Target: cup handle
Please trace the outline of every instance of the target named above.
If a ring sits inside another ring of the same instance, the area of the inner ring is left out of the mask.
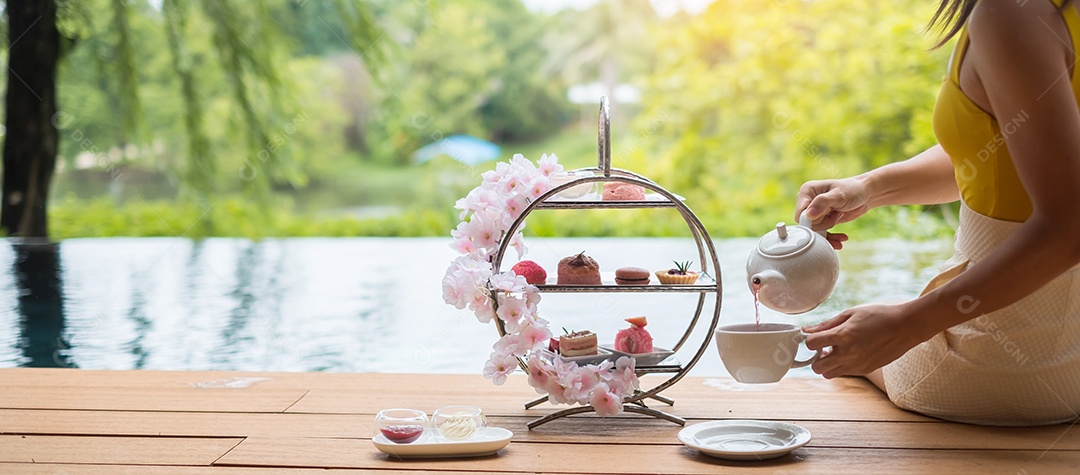
[[[817,350],[814,355],[807,359],[801,361],[797,359],[793,361],[791,368],[799,368],[811,365],[813,363],[821,356],[821,350]],[[804,344],[806,339],[807,335],[806,333],[800,332],[800,344]]]

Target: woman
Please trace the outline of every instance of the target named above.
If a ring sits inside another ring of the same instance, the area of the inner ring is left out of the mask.
[[[943,0],[932,24],[945,24],[945,41],[959,32],[959,40],[934,110],[934,129],[940,144],[913,158],[845,179],[807,182],[799,192],[796,217],[805,209],[820,229],[856,219],[873,207],[897,204],[934,204],[962,200],[961,219],[953,256],[918,299],[895,305],[869,305],[849,309],[822,323],[805,328],[810,349],[832,348],[812,368],[827,378],[863,374],[900,407],[949,420],[990,425],[1040,425],[1074,421],[1080,413],[1080,106],[1080,74],[1075,66],[1080,53],[1080,14],[1073,0]],[[831,233],[830,240],[838,250],[848,236]]]

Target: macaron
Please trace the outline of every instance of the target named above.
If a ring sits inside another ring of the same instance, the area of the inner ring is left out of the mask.
[[[615,282],[619,285],[645,285],[649,284],[651,276],[651,272],[646,269],[638,267],[624,267],[616,269],[615,273]]]

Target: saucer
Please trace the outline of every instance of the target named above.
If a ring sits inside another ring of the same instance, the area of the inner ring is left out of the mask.
[[[766,460],[781,457],[807,444],[811,439],[810,431],[800,426],[782,422],[755,420],[722,420],[696,424],[685,428],[679,432],[678,439],[685,445],[696,449],[707,455],[728,460]]]
[[[633,357],[636,361],[636,366],[652,366],[657,365],[676,353],[675,352],[664,348],[654,347],[654,352],[633,354],[619,351],[614,349],[614,344],[608,345],[600,345],[601,348],[611,352],[619,357],[624,356]]]
[[[513,434],[510,430],[496,427],[485,427],[472,437],[465,440],[449,440],[433,433],[429,428],[418,441],[407,444],[400,444],[394,443],[381,434],[377,434],[371,439],[377,450],[398,458],[439,458],[462,457],[476,457],[494,454],[509,444]]]
[[[608,359],[616,359],[617,357],[613,352],[607,349],[598,347],[597,354],[593,355],[586,355],[571,357],[566,357],[546,349],[542,349],[542,354],[549,358],[557,358],[563,361],[575,362],[579,365],[599,364]]]

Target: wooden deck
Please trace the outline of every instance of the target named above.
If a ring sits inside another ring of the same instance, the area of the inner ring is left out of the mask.
[[[746,418],[793,421],[813,432],[811,444],[779,460],[764,462],[726,462],[705,456],[677,442],[678,425],[637,415],[601,419],[588,415],[559,420],[529,431],[525,423],[554,409],[548,404],[526,411],[522,404],[536,396],[520,374],[499,388],[478,376],[361,374],[104,371],[52,369],[0,369],[0,473],[67,475],[92,473],[185,474],[324,473],[399,472],[572,473],[891,473],[1001,473],[1005,474],[1080,473],[1080,429],[1065,425],[1037,428],[987,428],[948,423],[899,410],[861,379],[791,379],[765,387],[742,386],[724,378],[687,378],[663,394],[676,400],[674,407],[656,406],[695,422],[726,418]],[[514,431],[513,443],[496,455],[471,459],[395,460],[377,451],[370,440],[375,412],[387,407],[412,407],[430,412],[451,403],[480,405],[488,412],[490,424]]]

